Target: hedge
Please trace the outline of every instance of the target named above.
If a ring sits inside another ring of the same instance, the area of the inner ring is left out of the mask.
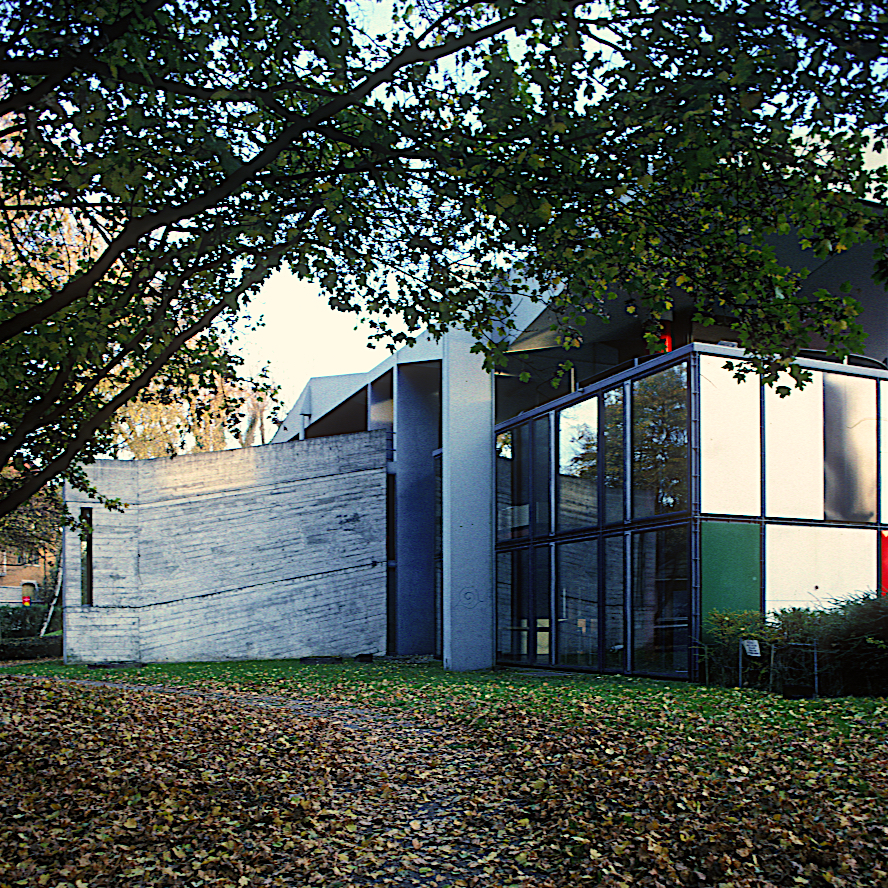
[[[751,611],[730,613],[712,612],[707,619],[707,644],[701,645],[702,673],[711,683],[734,685],[739,683],[738,652],[740,639],[756,639],[760,644],[762,657],[742,656],[743,684],[794,696],[813,693],[815,685],[815,661],[817,668],[817,691],[822,695],[835,696],[850,695],[888,696],[888,595],[863,594],[838,602],[823,610],[785,609],[766,615]]]

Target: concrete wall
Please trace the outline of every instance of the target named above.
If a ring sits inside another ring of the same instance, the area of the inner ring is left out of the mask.
[[[69,510],[93,507],[93,606],[81,606],[80,540],[69,530],[64,580],[66,662],[214,660],[384,653],[386,636],[386,433],[377,431],[239,450],[133,462],[102,461],[89,468],[96,489],[131,504],[123,513],[110,512],[69,489],[66,493]]]

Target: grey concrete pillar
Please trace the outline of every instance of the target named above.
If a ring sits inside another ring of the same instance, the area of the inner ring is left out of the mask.
[[[458,330],[447,334],[443,340],[442,383],[443,507],[443,642],[445,668],[459,671],[489,668],[494,664],[494,563],[493,559],[494,467],[493,427],[494,423],[493,377],[483,369],[481,356],[470,352],[474,340],[468,333]]]

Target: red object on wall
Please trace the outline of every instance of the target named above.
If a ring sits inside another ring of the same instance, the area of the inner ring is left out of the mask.
[[[667,320],[661,322],[662,326],[662,331],[659,338],[664,342],[664,351],[669,352],[673,350],[673,340],[671,328],[671,321]]]
[[[27,607],[31,605],[31,597],[29,596],[23,596],[22,599],[22,605]]]
[[[888,596],[888,531],[882,531],[880,535],[880,567],[879,588],[881,596]]]

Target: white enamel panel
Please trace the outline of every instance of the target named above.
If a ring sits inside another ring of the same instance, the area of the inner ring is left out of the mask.
[[[761,515],[761,481],[760,386],[753,377],[741,382],[735,379],[732,371],[724,369],[725,358],[703,355],[700,360],[701,504],[703,512],[754,516]]]
[[[767,516],[824,520],[823,382],[820,372],[814,372],[814,379],[801,390],[793,387],[789,395],[782,398],[771,388],[765,388],[765,504]],[[784,384],[793,385],[791,379]]]
[[[856,594],[875,590],[876,582],[878,533],[875,529],[823,526],[767,525],[765,538],[766,594],[766,611],[794,607],[822,608]]]

